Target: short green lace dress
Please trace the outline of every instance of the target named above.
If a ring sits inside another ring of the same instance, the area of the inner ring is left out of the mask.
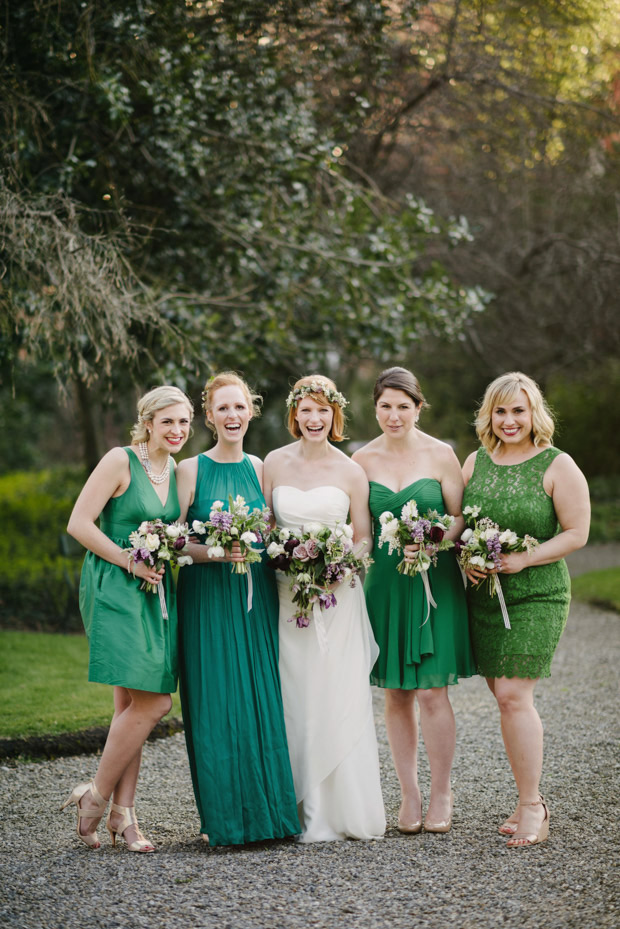
[[[163,619],[159,595],[139,589],[142,582],[123,569],[88,551],[83,564],[79,595],[80,609],[89,644],[89,681],[160,693],[175,693],[177,686],[177,618],[174,587],[171,570],[168,565],[162,583],[165,591],[168,619]],[[167,502],[162,504],[134,451],[126,446],[130,469],[130,484],[122,495],[109,500],[100,516],[100,529],[123,549],[129,547],[129,534],[145,520],[158,518],[170,523],[179,518],[180,510],[174,473],[170,474]]]
[[[414,498],[421,514],[432,508],[446,514],[441,485],[437,480],[424,478],[396,492],[375,481],[371,481],[369,505],[373,517],[375,544],[372,557],[374,561],[368,572],[364,586],[369,616],[380,652],[371,674],[371,684],[392,689],[428,689],[453,684],[476,673],[470,642],[463,580],[453,550],[439,553],[437,566],[429,569],[430,588],[437,607],[431,607],[427,622],[427,603],[421,576],[410,577],[400,574],[396,568],[403,555],[393,552],[390,556],[388,545],[378,546],[377,541],[381,528],[378,517],[387,509],[398,516],[405,503]]]
[[[505,628],[497,596],[489,597],[486,584],[467,587],[472,641],[478,672],[488,678],[508,677],[531,678],[548,677],[553,656],[567,620],[571,596],[570,579],[564,559],[549,564],[531,567],[513,575],[501,575],[500,580],[512,629]],[[511,529],[521,537],[528,533],[542,543],[557,534],[560,529],[552,500],[543,489],[543,477],[550,464],[562,451],[551,446],[526,461],[513,465],[496,465],[484,448],[478,450],[473,474],[465,490],[463,506],[480,506],[482,516],[488,516],[503,529]]]
[[[186,742],[195,797],[201,821],[201,832],[209,837],[210,846],[235,845],[295,835],[301,831],[298,816],[284,720],[278,662],[278,633],[279,605],[274,571],[263,562],[252,564],[253,595],[251,612],[247,611],[248,581],[245,575],[233,574],[229,563],[199,563],[182,568],[179,575],[180,687]],[[250,509],[263,506],[265,502],[254,467],[246,454],[239,463],[219,463],[204,454],[199,456],[195,498],[188,512],[188,522],[208,519],[213,502],[220,499],[228,509],[228,496],[242,495]]]

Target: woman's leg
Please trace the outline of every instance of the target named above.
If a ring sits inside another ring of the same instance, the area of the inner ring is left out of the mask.
[[[537,679],[496,678],[491,688],[499,706],[503,740],[519,794],[518,822],[517,831],[521,833],[536,834],[545,816],[544,808],[538,802],[543,753],[543,727],[534,703],[534,691]]]
[[[426,821],[434,824],[450,822],[452,808],[450,776],[456,745],[456,732],[454,715],[448,695],[448,687],[421,689],[416,692],[420,710],[420,720],[425,745],[429,760],[431,776],[431,792]]]
[[[142,746],[156,723],[169,712],[171,705],[171,695],[115,687],[115,710],[106,742],[94,781],[99,792],[106,800],[114,793],[114,801],[120,805],[133,806],[133,797],[139,769]],[[99,818],[89,819],[85,817],[79,822],[82,834],[94,831]],[[96,804],[89,790],[80,801],[80,809],[94,809]],[[124,798],[129,799],[130,803],[120,804],[119,790]]]
[[[418,782],[417,762],[418,728],[415,707],[415,690],[385,689],[385,713],[386,727],[395,767],[401,788],[402,800],[399,816],[399,824],[414,826],[422,822],[421,805],[421,797]]]

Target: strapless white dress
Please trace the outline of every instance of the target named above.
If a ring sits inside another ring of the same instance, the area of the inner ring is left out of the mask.
[[[300,842],[341,840],[345,838],[376,839],[383,835],[386,825],[380,782],[379,763],[369,678],[378,650],[367,613],[361,580],[352,589],[346,581],[335,590],[338,605],[322,612],[327,638],[327,651],[320,649],[312,619],[308,628],[298,628],[290,619],[296,611],[289,588],[290,579],[277,571],[280,610],[279,615],[279,663],[286,730],[302,831]],[[279,485],[273,491],[273,508],[278,527],[298,528],[311,522],[332,526],[347,519],[350,501],[345,491],[330,485],[303,491],[287,485]]]

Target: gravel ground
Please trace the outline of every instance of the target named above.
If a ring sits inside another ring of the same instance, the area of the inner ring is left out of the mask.
[[[139,855],[112,848],[104,830],[102,849],[92,853],[76,839],[74,810],[58,813],[58,807],[75,783],[90,778],[96,769],[95,756],[68,757],[46,762],[0,766],[0,788],[4,809],[0,822],[0,926],[24,929],[139,929],[277,929],[356,927],[363,929],[411,929],[453,926],[463,929],[491,929],[505,925],[559,929],[606,929],[618,925],[617,841],[618,733],[617,700],[620,619],[617,615],[575,604],[554,662],[552,678],[539,683],[537,704],[547,731],[543,789],[551,808],[551,834],[548,843],[529,849],[507,850],[496,827],[515,802],[514,791],[500,736],[497,711],[483,681],[475,678],[450,689],[457,718],[458,742],[453,778],[456,801],[454,828],[449,835],[402,836],[394,829],[400,797],[385,735],[381,691],[374,694],[389,829],[383,841],[298,845],[291,841],[263,843],[241,848],[209,848],[198,836],[198,827],[182,734],[146,746],[137,808],[145,834],[159,846],[156,855]],[[422,751],[421,774],[423,793],[428,797],[428,768]]]

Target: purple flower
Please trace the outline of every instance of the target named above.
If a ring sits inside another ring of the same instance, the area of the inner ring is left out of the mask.
[[[302,613],[295,615],[294,620],[295,618],[297,628],[305,628],[309,626],[309,617]]]
[[[445,534],[445,530],[440,526],[435,525],[430,528],[429,537],[432,543],[440,544],[443,539]]]
[[[320,604],[322,608],[327,609],[331,606],[336,606],[337,604],[336,598],[334,592],[328,591],[330,592],[320,592],[319,598]]]
[[[291,562],[291,557],[283,553],[269,560],[269,564],[272,568],[281,570],[286,571],[289,566]]]
[[[300,544],[300,539],[292,538],[284,543],[284,548],[287,553],[292,553],[296,547],[296,546]]]
[[[185,536],[179,536],[174,540],[173,545],[174,550],[181,551],[185,546],[187,540],[186,540]]]
[[[305,547],[309,558],[313,560],[316,559],[320,551],[319,546],[315,539],[309,538],[305,543]]]

